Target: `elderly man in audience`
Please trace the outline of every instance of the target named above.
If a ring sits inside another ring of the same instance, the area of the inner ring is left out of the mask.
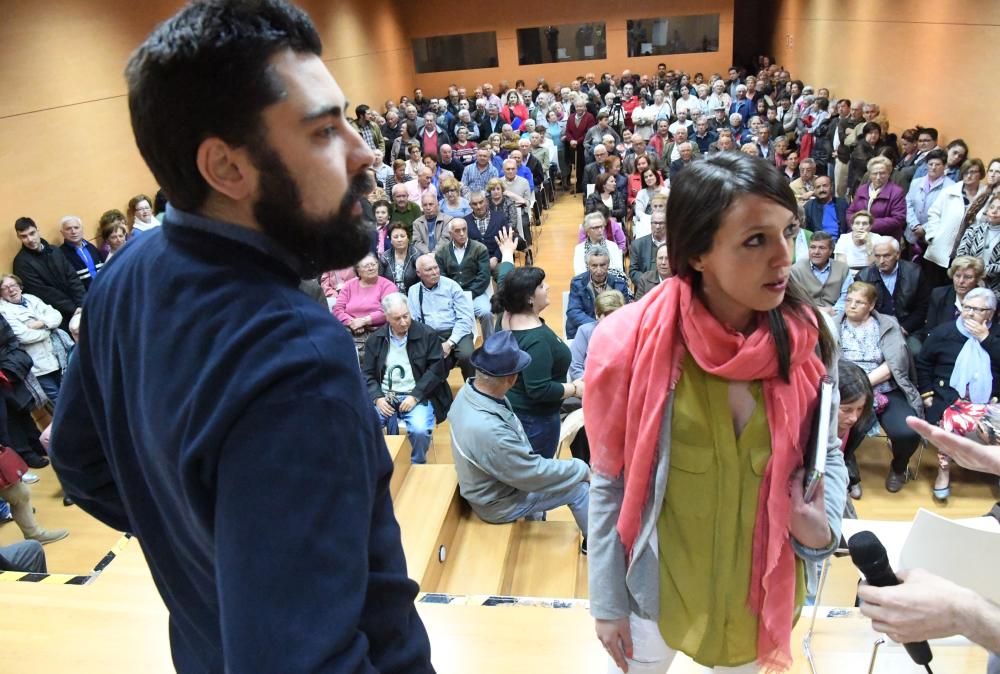
[[[447,383],[440,340],[434,332],[423,324],[412,320],[406,296],[400,293],[392,293],[383,298],[381,304],[387,322],[368,337],[365,347],[362,368],[370,397],[375,407],[380,423],[391,434],[398,434],[398,421],[404,421],[411,448],[411,462],[419,464],[425,463],[435,422],[441,422],[445,419],[451,403],[451,390]]]
[[[434,183],[435,174],[435,170],[426,165],[422,165],[418,170],[416,180],[408,181],[403,184],[407,191],[408,198],[412,203],[421,204],[422,200],[425,195],[430,195],[436,200],[440,199],[437,188]]]
[[[58,310],[62,318],[60,327],[67,330],[70,318],[81,311],[86,290],[78,275],[63,253],[50,245],[45,239],[41,238],[35,222],[29,218],[21,217],[15,223],[15,230],[22,245],[13,262],[13,272],[21,279],[23,290]]]
[[[634,286],[638,287],[640,277],[655,268],[655,258],[657,249],[666,243],[666,214],[664,210],[655,209],[650,217],[651,232],[634,240],[629,248],[629,257],[630,263],[629,276]]]
[[[635,299],[638,300],[651,291],[661,283],[672,275],[669,263],[669,255],[667,247],[665,243],[660,243],[655,249],[655,267],[647,271],[640,276],[638,281],[635,285],[636,288]]]
[[[60,223],[60,229],[63,239],[60,249],[76,272],[85,289],[89,289],[91,283],[104,265],[105,257],[101,251],[84,238],[82,221],[76,216],[64,216]]]
[[[567,504],[585,537],[588,526],[589,487],[589,467],[579,459],[562,460],[545,458],[534,452],[522,425],[505,397],[517,380],[520,372],[530,365],[531,357],[520,349],[509,330],[491,335],[471,357],[476,377],[465,384],[457,395],[448,416],[451,427],[452,452],[459,481],[460,492],[478,516],[488,523],[506,523],[522,518],[542,519],[547,511]],[[586,538],[581,550],[586,553]]]
[[[680,145],[688,141],[689,136],[688,131],[685,127],[680,127],[673,133],[673,141],[664,146],[663,153],[660,159],[660,167],[668,167],[675,161],[681,158]],[[692,148],[692,156],[700,156],[700,151],[696,144]]]
[[[912,245],[921,246],[924,241],[931,208],[947,187],[955,182],[945,175],[945,164],[946,156],[944,152],[936,150],[928,153],[926,163],[928,170],[925,175],[913,179],[906,194],[906,228],[904,232],[905,239]]]
[[[488,292],[492,284],[490,255],[486,245],[469,237],[469,227],[465,218],[453,218],[447,223],[451,239],[438,248],[435,256],[442,275],[458,283],[462,290],[472,295],[474,314],[479,319],[484,337],[493,333],[494,321]]]
[[[447,241],[449,234],[447,228],[450,217],[440,212],[440,205],[438,200],[434,195],[426,194],[421,199],[421,209],[423,214],[413,221],[412,232],[412,240],[414,248],[421,254],[432,253]]]
[[[60,312],[33,295],[24,292],[20,279],[13,274],[0,278],[0,313],[10,326],[22,347],[33,360],[31,371],[54,406],[57,401],[63,373],[68,361],[68,354],[73,344],[66,332],[58,333],[62,318]]]
[[[516,205],[529,205],[533,192],[527,179],[518,174],[519,166],[518,161],[513,156],[503,161],[503,168],[504,174],[501,179],[503,186],[505,196],[513,200]]]
[[[587,162],[591,161],[594,157],[595,148],[603,144],[604,137],[608,135],[612,136],[616,145],[621,142],[621,137],[610,125],[608,111],[602,108],[597,114],[597,124],[590,128],[584,138],[584,145]]]
[[[880,315],[895,316],[913,354],[918,354],[920,347],[919,335],[925,323],[930,290],[926,285],[921,269],[917,264],[900,259],[900,245],[898,240],[883,236],[873,245],[874,264],[860,271],[857,275],[857,280],[871,284],[876,288],[877,296],[874,307]]]
[[[409,200],[409,194],[405,183],[396,183],[392,189],[392,207],[389,214],[389,222],[400,222],[406,225],[408,234],[412,239],[412,226],[414,221],[421,216],[421,206]]]
[[[495,271],[501,258],[501,252],[496,238],[502,229],[508,226],[507,218],[504,209],[491,209],[485,192],[477,191],[469,194],[469,203],[473,213],[465,216],[470,238],[485,245],[488,252],[491,271]]]
[[[792,266],[791,275],[793,279],[806,293],[818,308],[828,314],[842,313],[847,289],[853,281],[853,276],[849,267],[846,263],[833,259],[833,239],[830,234],[822,230],[813,233],[809,243],[809,256],[798,261]]]
[[[499,174],[496,168],[491,161],[492,157],[491,151],[488,147],[481,145],[476,149],[475,162],[465,167],[461,179],[462,184],[471,192],[480,191],[485,191],[490,180],[498,178]]]
[[[856,191],[853,200],[847,210],[847,219],[850,220],[855,212],[865,210],[870,211],[873,217],[871,232],[899,239],[903,234],[906,223],[906,200],[902,188],[889,180],[893,167],[892,162],[884,156],[876,156],[868,161],[867,166],[869,181],[860,185]]]
[[[839,197],[835,197],[831,179],[827,176],[818,176],[813,180],[812,189],[812,197],[804,203],[805,223],[805,228],[811,232],[824,231],[832,237],[834,245],[841,234],[847,231],[847,204],[845,200]],[[793,180],[792,187],[794,192],[795,186]],[[800,166],[805,166],[805,161]]]
[[[518,176],[522,177],[528,185],[529,189],[529,195],[533,195],[539,183],[536,181],[535,176],[524,159],[525,154],[518,148],[511,151],[507,157],[515,162]],[[517,141],[519,144],[523,141],[530,151],[530,146],[530,142],[526,139],[521,139]],[[530,152],[527,154],[530,158]]]
[[[691,163],[694,157],[693,150],[696,146],[689,141],[686,141],[678,145],[679,158],[671,163],[669,169],[669,176],[675,177]]]
[[[605,173],[608,170],[606,165],[609,153],[606,147],[602,144],[598,144],[595,148],[593,152],[594,161],[586,165],[584,172],[584,182],[585,188],[584,192],[581,196],[582,200],[586,200],[586,186],[595,184],[598,175]]]
[[[594,302],[597,295],[608,289],[615,289],[622,293],[628,302],[632,297],[624,274],[616,273],[612,274],[609,265],[610,256],[609,247],[603,244],[589,246],[586,256],[587,270],[577,275],[571,280],[566,319],[566,339],[573,339],[579,327],[585,324],[596,321]]]
[[[643,137],[638,134],[633,134],[631,138],[631,143],[623,158],[623,167],[626,174],[630,174],[634,172],[637,159],[640,157],[645,157],[653,168],[658,168],[659,164],[659,158],[653,153],[648,151],[647,141]]]
[[[706,154],[710,151],[711,145],[718,140],[719,136],[714,130],[710,128],[708,118],[702,114],[695,123],[695,132],[690,139],[698,149],[700,154]]]
[[[412,319],[422,322],[435,332],[439,338],[447,370],[453,368],[457,363],[467,380],[473,373],[469,360],[473,350],[474,310],[472,301],[467,297],[458,283],[442,275],[437,260],[433,254],[429,253],[417,257],[416,268],[420,282],[411,286],[407,294]]]
[[[423,127],[419,131],[417,135],[417,139],[420,144],[423,155],[436,156],[442,144],[450,144],[451,140],[446,131],[438,126],[436,114],[432,111],[428,111],[423,115],[424,121]]]
[[[438,186],[440,190],[440,183],[441,179],[440,174],[446,172],[451,173],[452,177],[459,181],[464,171],[465,166],[456,156],[452,146],[448,144],[443,144],[439,150],[438,158],[439,176]]]
[[[790,186],[793,191],[800,206],[803,205],[815,196],[816,163],[814,159],[810,158],[805,158],[799,164],[799,177],[791,182]]]

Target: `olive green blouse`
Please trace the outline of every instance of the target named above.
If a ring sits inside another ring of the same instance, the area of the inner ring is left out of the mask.
[[[687,355],[674,393],[670,464],[664,503],[657,524],[660,577],[660,630],[665,642],[673,649],[686,653],[702,666],[737,666],[757,660],[757,619],[748,606],[752,559],[752,543],[762,477],[772,452],[761,382],[751,382],[750,389],[756,406],[740,436],[736,438],[729,402],[728,381],[706,373]],[[800,562],[796,572],[796,606],[800,608],[804,591],[804,579]]]

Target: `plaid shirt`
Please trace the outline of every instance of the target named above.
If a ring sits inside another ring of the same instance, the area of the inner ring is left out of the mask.
[[[478,191],[485,192],[487,183],[492,179],[500,177],[496,167],[491,163],[487,165],[486,169],[481,171],[476,163],[472,163],[464,169],[461,181],[471,191]]]

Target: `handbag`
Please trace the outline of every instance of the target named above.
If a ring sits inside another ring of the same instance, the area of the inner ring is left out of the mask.
[[[28,466],[17,452],[10,447],[0,446],[0,489],[4,489],[15,485],[21,482],[23,475],[29,471]]]

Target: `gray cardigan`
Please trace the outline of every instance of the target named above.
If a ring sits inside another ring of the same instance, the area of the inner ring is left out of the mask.
[[[650,620],[659,620],[659,582],[658,547],[656,527],[666,491],[670,462],[670,446],[673,398],[671,393],[667,398],[662,418],[658,444],[658,458],[650,493],[642,512],[640,529],[634,545],[632,564],[626,564],[624,548],[616,529],[624,494],[624,476],[611,479],[596,473],[592,475],[590,491],[588,549],[590,609],[594,618],[609,620],[624,618],[633,613]],[[846,502],[848,477],[834,422],[830,429],[824,490],[825,508],[833,535],[830,545],[823,549],[806,548],[792,538],[791,542],[797,555],[807,561],[821,561],[833,553],[841,539],[841,522]],[[836,420],[839,409],[839,394],[835,386],[831,409],[832,418]],[[836,381],[837,366],[835,361],[828,370]]]

